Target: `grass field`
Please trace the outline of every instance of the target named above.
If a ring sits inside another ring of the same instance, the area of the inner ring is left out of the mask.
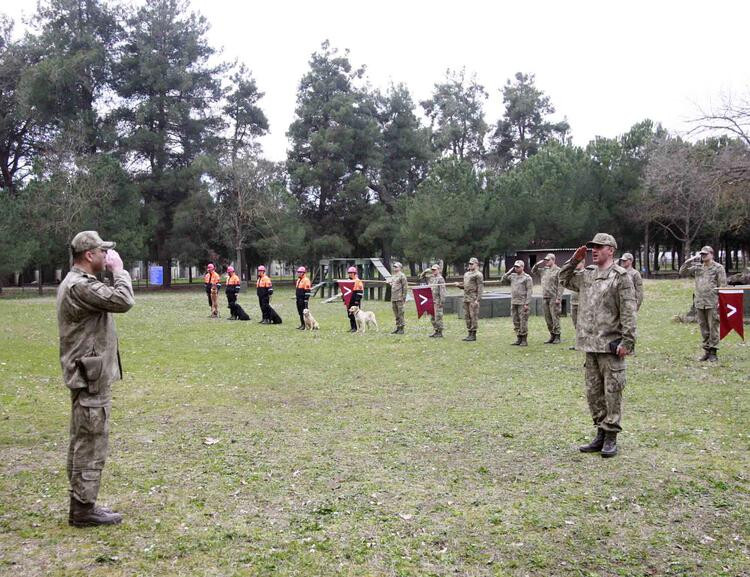
[[[733,334],[723,342],[719,365],[698,364],[698,326],[671,323],[671,316],[688,308],[692,285],[679,280],[646,283],[646,302],[640,314],[638,356],[630,360],[619,457],[607,460],[575,450],[593,434],[582,389],[582,354],[567,350],[573,339],[570,318],[563,319],[563,346],[542,345],[547,335],[540,317],[532,317],[528,349],[513,348],[510,318],[481,321],[477,343],[463,343],[464,324],[450,315],[444,340],[428,339],[430,320],[417,321],[413,303],[408,303],[407,335],[393,337],[390,303],[370,303],[381,325],[381,332],[350,336],[343,305],[312,303],[322,329],[318,334],[298,332],[291,290],[275,295],[273,304],[285,319],[283,326],[259,326],[257,299],[246,290],[239,299],[254,319],[248,323],[209,320],[203,292],[139,296],[134,310],[117,318],[126,379],[115,385],[110,453],[99,499],[125,515],[122,526],[81,530],[67,526],[67,482],[65,469],[70,398],[60,379],[54,302],[52,298],[0,299],[0,574],[69,576],[84,575],[278,575],[645,576],[750,576],[750,349]]]

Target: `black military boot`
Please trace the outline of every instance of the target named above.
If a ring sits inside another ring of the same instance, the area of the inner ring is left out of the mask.
[[[82,503],[73,497],[70,498],[69,525],[76,527],[87,527],[103,525],[113,525],[121,523],[123,516],[104,507],[98,507],[93,504]]]
[[[390,334],[404,335],[404,329],[401,327],[397,328]]]
[[[437,330],[434,335],[431,335],[435,338],[443,338],[442,330]]]
[[[296,328],[299,330],[305,330],[305,326],[304,322],[300,322],[302,323]]]
[[[527,337],[528,336],[524,335],[520,337],[520,341],[519,346],[523,347],[527,347],[528,345],[527,341]]]
[[[560,344],[561,342],[560,336],[559,334],[555,334],[554,336],[553,334],[553,338],[550,344]]]
[[[468,335],[463,339],[461,340],[465,341],[470,342],[476,341],[476,331],[474,331],[470,330]]]
[[[708,353],[708,357],[707,361],[710,362],[716,362],[718,361],[717,350],[716,348],[711,348]]]
[[[586,445],[580,446],[579,449],[580,452],[588,453],[597,452],[601,451],[604,443],[605,436],[605,432],[602,428],[598,428],[597,433],[595,437],[591,442]]]
[[[711,353],[711,349],[705,349],[704,352],[703,356],[698,359],[701,362],[707,361],[710,359]]]
[[[555,335],[551,333],[550,332],[550,337],[546,342],[545,340],[544,344],[552,344],[555,338]]]
[[[512,345],[510,346],[520,346],[522,341],[522,337],[519,335],[517,335],[517,338],[515,342],[510,344]]]
[[[617,448],[616,443],[617,432],[607,431],[604,437],[604,443],[601,450],[601,456],[604,458],[610,458],[615,456],[618,452]]]

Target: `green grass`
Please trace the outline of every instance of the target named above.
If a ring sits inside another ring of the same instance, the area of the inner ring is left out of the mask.
[[[569,318],[563,319],[564,346],[545,346],[543,319],[532,317],[528,349],[510,347],[513,336],[509,319],[482,320],[477,343],[463,343],[464,323],[449,315],[443,341],[428,339],[429,319],[417,320],[410,302],[406,336],[393,336],[390,303],[373,303],[382,331],[350,336],[343,305],[312,303],[322,329],[318,334],[298,332],[291,291],[279,291],[273,303],[286,322],[280,326],[258,326],[257,299],[246,290],[239,299],[254,318],[248,323],[209,320],[203,292],[141,295],[134,310],[117,318],[126,379],[115,385],[110,455],[99,499],[125,514],[120,527],[83,530],[68,527],[65,463],[70,398],[60,379],[54,301],[50,298],[0,299],[0,575],[240,575],[537,576],[750,575],[750,349],[733,334],[724,341],[718,365],[698,364],[698,326],[671,323],[671,316],[688,308],[692,286],[684,281],[646,282],[647,299],[640,316],[638,356],[629,361],[620,456],[610,460],[578,453],[575,447],[593,434],[582,389],[582,354],[567,350],[573,339]],[[206,436],[220,439],[216,445],[203,444]]]

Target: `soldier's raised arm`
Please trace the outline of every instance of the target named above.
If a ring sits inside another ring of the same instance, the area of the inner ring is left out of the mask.
[[[536,272],[541,264],[542,264],[543,260],[539,260],[534,264],[530,270],[531,275],[532,274]]]
[[[124,313],[131,309],[135,302],[130,274],[124,269],[122,261],[118,253],[113,249],[109,249],[105,260],[106,268],[112,271],[115,285],[111,287],[99,281],[91,275],[85,275],[84,280],[71,286],[69,296],[77,305],[86,310],[95,311],[103,311],[117,313]]]
[[[560,274],[561,271],[557,271],[556,275],[556,293],[555,300],[561,302],[563,297],[564,292],[564,288],[561,283]]]
[[[580,293],[580,288],[582,277],[582,275],[576,275],[576,266],[585,258],[587,250],[586,244],[577,249],[573,256],[561,267],[559,274],[560,285],[563,287]]]
[[[696,265],[695,261],[696,257],[695,256],[685,260],[685,261],[679,269],[678,274],[680,276],[694,276],[697,269],[700,264]]]
[[[620,321],[622,329],[622,341],[621,345],[626,349],[628,353],[632,353],[636,340],[636,326],[637,322],[635,290],[630,276],[626,274],[622,274],[619,278],[618,295],[618,303],[620,311]]]

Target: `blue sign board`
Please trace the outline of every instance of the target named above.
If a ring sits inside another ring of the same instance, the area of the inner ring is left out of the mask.
[[[149,282],[151,285],[155,285],[159,286],[163,285],[163,266],[150,266],[149,269]]]

